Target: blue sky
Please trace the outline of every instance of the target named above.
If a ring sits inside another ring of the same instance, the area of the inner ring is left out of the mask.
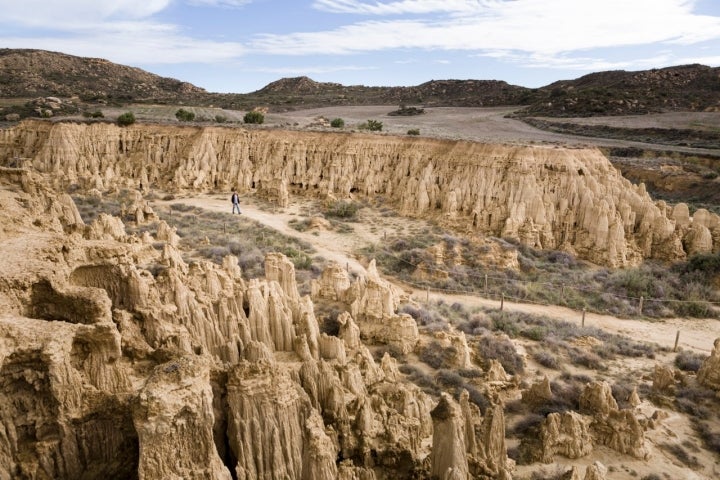
[[[81,56],[99,57],[190,82],[213,92],[252,92],[279,78],[305,75],[317,80],[353,85],[413,86],[434,79],[496,79],[523,86],[535,87],[601,70],[638,70],[690,63],[720,66],[720,0],[0,0],[0,47],[45,49]]]

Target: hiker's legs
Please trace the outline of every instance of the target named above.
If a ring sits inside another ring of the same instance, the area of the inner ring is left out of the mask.
[[[241,212],[239,206],[239,204],[235,203],[233,203],[233,208],[232,212],[234,215],[236,208],[239,215]]]

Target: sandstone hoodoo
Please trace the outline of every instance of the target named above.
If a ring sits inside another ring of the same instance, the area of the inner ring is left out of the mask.
[[[683,203],[671,208],[662,201],[653,202],[642,186],[634,186],[624,179],[598,150],[534,146],[494,145],[445,140],[269,130],[244,130],[212,127],[186,128],[147,125],[122,128],[104,123],[92,125],[30,121],[0,132],[0,159],[18,159],[24,165],[52,175],[57,186],[73,184],[100,189],[143,186],[168,190],[227,191],[235,187],[245,192],[254,190],[284,206],[289,194],[339,198],[385,196],[408,216],[434,216],[447,226],[464,232],[514,238],[531,247],[564,250],[599,264],[621,266],[636,264],[646,258],[673,260],[692,254],[716,250],[720,242],[720,217],[700,208],[692,217]]]

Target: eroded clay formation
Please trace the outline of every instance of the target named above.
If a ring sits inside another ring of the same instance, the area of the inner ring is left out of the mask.
[[[378,363],[362,339],[379,340],[383,331],[401,349],[411,350],[418,337],[415,322],[395,312],[397,292],[372,271],[341,292],[353,307],[342,314],[339,338],[320,333],[310,296],[299,296],[292,263],[279,253],[267,256],[265,279],[243,280],[236,257],[227,256],[222,266],[203,261],[186,265],[174,246],[175,232],[161,222],[156,237],[127,235],[120,219],[102,215],[91,225],[84,225],[69,197],[52,192],[30,171],[4,168],[0,170],[0,240],[3,246],[0,271],[0,478],[277,479],[357,479],[425,477],[433,470],[468,475],[508,478],[512,464],[505,451],[503,411],[499,404],[483,416],[464,399],[460,408],[451,398],[452,425],[427,394],[404,380],[394,360],[386,354]],[[433,441],[449,446],[453,454],[431,453]]]
[[[242,191],[253,190],[284,205],[292,193],[343,199],[355,196],[382,197],[394,203],[404,215],[436,217],[449,226],[468,232],[515,238],[536,248],[565,250],[600,264],[619,267],[639,263],[643,258],[678,259],[694,253],[720,249],[720,217],[701,208],[692,217],[684,203],[671,208],[662,201],[653,202],[642,186],[631,185],[597,149],[572,149],[544,146],[510,146],[446,140],[271,130],[247,130],[215,127],[179,127],[143,125],[121,128],[108,124],[47,123],[34,121],[0,132],[0,158],[52,174],[57,185],[80,184],[84,189],[122,187],[227,192],[235,186]]]

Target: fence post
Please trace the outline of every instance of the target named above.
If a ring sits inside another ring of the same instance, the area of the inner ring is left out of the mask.
[[[586,307],[583,307],[582,314],[582,321],[581,325],[584,329],[585,323],[586,311]]]
[[[430,302],[429,301],[429,287],[426,287],[426,303]]]
[[[349,274],[349,262],[346,262],[346,270]]]
[[[638,314],[641,315],[642,315],[643,308],[644,298],[645,297],[641,296],[639,302]]]
[[[226,228],[226,223],[223,223],[223,233],[225,234],[227,233]]]
[[[501,293],[501,300],[500,307],[500,311],[503,311],[504,305],[504,293],[505,292]]]
[[[488,296],[488,276],[486,273],[484,276],[484,294],[487,299]]]
[[[564,302],[565,286],[564,282],[562,285],[561,283],[561,297],[560,299],[561,303]]]
[[[674,352],[678,351],[677,350],[679,339],[680,334],[680,330],[677,330],[675,340],[673,351]]]

